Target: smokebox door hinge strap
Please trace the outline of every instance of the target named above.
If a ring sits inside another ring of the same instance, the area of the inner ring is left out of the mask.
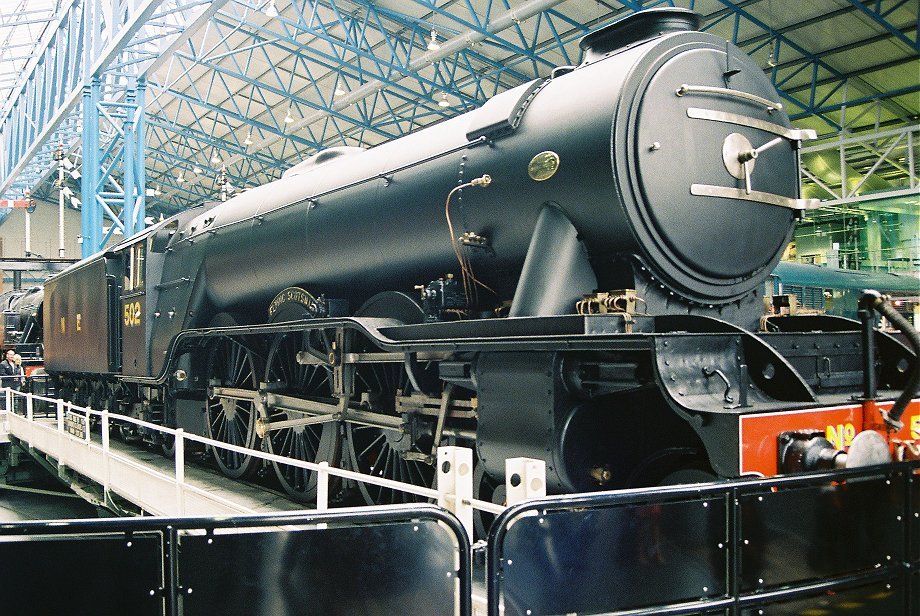
[[[702,184],[692,184],[690,188],[691,194],[696,196],[715,197],[743,200],[767,204],[795,210],[810,210],[820,207],[820,199],[803,199],[788,197],[766,192],[753,190],[749,192],[743,188],[726,187]]]

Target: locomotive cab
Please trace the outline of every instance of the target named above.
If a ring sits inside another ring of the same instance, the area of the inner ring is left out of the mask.
[[[145,323],[149,307],[147,293],[147,259],[149,238],[143,238],[120,251],[124,275],[119,299],[121,334],[122,373],[132,375],[146,375],[149,371],[149,358]]]
[[[194,322],[195,313],[186,310],[194,277],[187,272],[187,264],[169,256],[171,244],[181,237],[183,227],[213,204],[205,204],[166,219],[113,249],[111,258],[119,260],[118,289],[119,340],[118,351],[123,374],[140,378],[148,378],[161,370],[166,347],[177,332]]]

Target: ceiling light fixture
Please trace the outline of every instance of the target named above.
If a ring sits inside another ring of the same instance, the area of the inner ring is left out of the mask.
[[[185,182],[184,171],[181,171],[176,175],[176,179],[179,184],[181,184]]]
[[[450,107],[450,103],[448,100],[447,93],[442,92],[440,96],[440,100],[438,102],[438,106],[442,108],[445,108]]]
[[[291,109],[289,108],[284,119],[284,123],[287,124],[293,123],[294,120],[291,114]]]
[[[277,8],[275,4],[275,0],[270,0],[264,10],[265,15],[272,18],[278,17],[279,13]]]
[[[252,133],[251,127],[247,133],[247,135],[244,141],[244,145],[249,146],[253,144],[252,137],[251,139]]]
[[[432,29],[429,41],[427,45],[427,50],[432,51],[438,51],[441,47],[437,40],[437,35],[436,30]]]
[[[334,93],[335,96],[342,96],[346,94],[346,90],[344,89],[342,85],[337,83]]]
[[[767,60],[767,65],[771,68],[776,67],[778,63],[777,58],[778,53],[778,48],[775,41],[772,38],[769,44],[770,44],[770,51]]]
[[[196,165],[193,169],[192,172],[197,175],[199,175],[202,173],[202,169]]]

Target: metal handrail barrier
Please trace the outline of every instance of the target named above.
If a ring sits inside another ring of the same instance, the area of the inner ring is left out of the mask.
[[[15,537],[27,537],[30,542],[40,539],[79,537],[82,545],[105,536],[122,535],[120,544],[130,546],[144,533],[160,536],[160,562],[164,578],[162,587],[150,589],[149,595],[162,601],[162,613],[171,616],[183,613],[182,601],[192,596],[193,591],[200,595],[203,589],[184,585],[182,575],[188,576],[195,568],[185,561],[193,559],[194,550],[181,542],[202,535],[208,546],[229,532],[239,538],[255,530],[289,534],[301,530],[324,531],[372,526],[376,535],[395,525],[408,525],[409,536],[427,536],[418,534],[423,523],[429,523],[426,532],[447,532],[452,540],[446,545],[441,543],[427,547],[450,549],[450,554],[439,554],[439,563],[450,563],[447,580],[457,579],[455,593],[450,602],[460,616],[472,614],[471,599],[472,582],[471,547],[465,528],[454,515],[436,506],[424,504],[406,505],[398,504],[315,512],[305,511],[245,516],[164,518],[152,517],[0,523],[0,550],[9,552],[15,545]],[[203,571],[204,579],[216,587],[211,592],[251,592],[247,589],[227,588],[226,581]],[[353,541],[354,561],[359,563],[367,559],[366,544]],[[103,583],[111,572],[96,569],[88,574],[100,580],[100,592],[110,593]],[[55,588],[66,589],[67,584],[55,584],[49,589],[43,576],[31,576],[51,594]],[[61,590],[60,602],[72,610],[72,593]],[[394,586],[406,583],[400,575],[392,575],[388,582]],[[298,550],[290,551],[302,561],[313,556]],[[82,601],[93,591],[84,589],[79,595]],[[423,597],[429,592],[428,588],[419,590],[415,597]],[[401,551],[403,558],[412,558],[411,549]],[[265,558],[278,559],[279,554],[269,553]],[[34,569],[26,567],[24,575],[30,576]],[[80,558],[81,548],[74,548],[78,555],[70,557]],[[9,581],[6,577],[0,581],[0,588]],[[435,575],[443,579],[443,573],[439,571]],[[276,541],[270,546],[285,545]],[[239,564],[241,569],[252,562]],[[289,560],[284,564],[297,566]],[[313,587],[310,592],[322,592]],[[391,575],[384,570],[380,575]]]
[[[566,554],[568,546],[581,562],[593,560],[584,550],[594,539],[603,543],[596,549],[617,563],[591,562],[604,575],[597,588],[581,576],[572,604],[557,596],[548,599],[553,605],[526,605],[535,613],[571,613],[688,614],[723,610],[733,615],[762,604],[805,600],[820,593],[842,596],[856,586],[882,590],[871,595],[897,604],[903,598],[905,615],[920,601],[908,578],[920,563],[920,461],[789,476],[584,494],[552,496],[511,506],[496,518],[489,533],[487,552],[487,600],[489,616],[531,613],[518,605],[527,592],[509,588],[522,574],[512,574],[515,568],[527,570],[534,588],[546,581],[540,576],[549,571],[576,577],[578,570],[555,562],[532,563],[525,558],[528,547],[538,545],[544,554]],[[706,587],[668,601],[661,600],[663,592],[653,578],[658,574],[677,587],[674,570],[699,565],[704,549],[715,555],[712,571],[725,573],[720,586]],[[611,602],[619,601],[628,576],[639,567],[643,586],[652,594],[629,605],[598,605],[596,597],[612,587]],[[684,563],[670,542],[684,540],[689,546]],[[782,540],[789,552],[781,562],[770,562]],[[557,593],[571,592],[567,579],[554,579]],[[828,549],[834,539],[842,543],[846,550]],[[613,554],[638,545],[637,553]],[[814,558],[825,563],[814,565],[800,561]],[[631,534],[637,529],[644,529],[637,541]],[[709,524],[698,524],[702,515],[708,515]],[[674,550],[663,555],[656,549]],[[814,534],[801,533],[803,526]]]
[[[196,493],[207,494],[209,498],[226,501],[218,496],[184,482],[184,444],[186,440],[204,445],[255,457],[268,461],[298,467],[317,473],[317,510],[322,511],[328,508],[328,476],[333,476],[358,482],[362,482],[408,493],[430,499],[441,499],[456,507],[465,506],[496,514],[505,510],[504,506],[467,497],[461,498],[442,491],[330,466],[325,462],[316,463],[293,459],[217,441],[207,437],[186,433],[182,428],[171,428],[123,415],[112,413],[106,409],[98,410],[78,406],[60,399],[4,388],[7,409],[15,409],[14,398],[25,399],[25,418],[31,422],[34,417],[33,409],[35,399],[55,406],[56,430],[65,432],[65,420],[68,416],[79,417],[84,421],[84,435],[82,439],[88,446],[101,447],[103,457],[118,457],[120,461],[164,478],[166,475],[149,469],[113,452],[108,444],[108,429],[112,421],[127,423],[150,430],[173,436],[175,440],[175,477],[171,478],[177,485]],[[102,425],[100,445],[96,445],[91,441],[90,417],[97,417]]]

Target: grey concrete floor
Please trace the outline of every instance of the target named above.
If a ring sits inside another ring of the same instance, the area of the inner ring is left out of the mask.
[[[0,484],[0,522],[65,519],[98,518],[97,509],[78,496],[67,494],[61,496],[26,492]]]

